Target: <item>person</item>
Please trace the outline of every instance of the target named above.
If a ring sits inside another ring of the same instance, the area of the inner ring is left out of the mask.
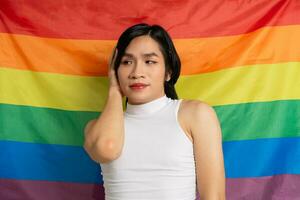
[[[225,200],[225,174],[222,147],[222,141],[221,130],[216,113],[212,107],[203,101],[178,99],[175,86],[180,74],[181,63],[171,38],[164,28],[158,25],[142,24],[133,25],[123,32],[118,41],[111,59],[109,77],[110,81],[106,103],[100,116],[96,119],[91,120],[85,127],[85,135],[84,148],[92,159],[100,164],[103,177],[106,200],[194,200],[199,193],[201,200]],[[126,110],[123,112],[123,97],[126,97]]]

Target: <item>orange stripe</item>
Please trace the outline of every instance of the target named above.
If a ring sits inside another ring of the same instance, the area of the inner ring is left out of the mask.
[[[78,75],[106,75],[106,68],[105,68],[109,52],[111,51],[115,41],[109,41],[83,40],[61,39],[54,39],[37,37],[11,34],[0,33],[0,41],[2,41],[1,47],[2,53],[0,53],[0,67],[7,67],[21,69],[44,72]]]
[[[205,73],[238,66],[246,65],[276,63],[281,62],[296,61],[300,61],[300,37],[300,26],[267,27],[248,34],[233,36],[209,38],[189,39],[175,39],[174,41],[177,49],[182,60],[182,74],[185,75]],[[0,38],[3,44],[1,44],[0,67],[8,67],[28,70],[68,74],[88,76],[100,75],[105,76],[107,72],[107,60],[112,48],[116,42],[112,40],[84,40],[56,39],[44,38],[20,35],[1,33]]]
[[[233,67],[249,65],[277,63],[295,61],[300,61],[300,37],[299,39],[300,31],[300,26],[283,26],[279,27],[270,27],[261,29],[252,33],[235,36],[222,37],[197,39],[188,39],[176,41],[176,46],[178,46],[178,50],[181,57],[183,66],[182,73],[186,75],[193,74],[197,74],[211,72]]]

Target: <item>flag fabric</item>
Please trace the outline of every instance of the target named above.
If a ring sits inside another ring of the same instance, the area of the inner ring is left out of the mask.
[[[83,147],[83,131],[87,122],[101,114],[107,95],[108,80],[107,75],[107,61],[120,34],[128,27],[137,23],[159,24],[167,30],[173,39],[182,62],[182,72],[176,87],[180,98],[202,100],[213,106],[220,120],[222,131],[226,178],[226,199],[261,200],[293,200],[300,199],[300,26],[300,0],[257,0],[205,1],[201,0],[179,1],[166,0],[158,1],[149,0],[107,1],[71,1],[0,0],[0,199],[44,200],[63,199],[81,200],[104,199],[104,192],[100,166],[89,158]]]

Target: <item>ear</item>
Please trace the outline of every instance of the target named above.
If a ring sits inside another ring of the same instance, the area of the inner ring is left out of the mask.
[[[165,76],[165,81],[169,81],[171,78],[171,72],[167,72]]]

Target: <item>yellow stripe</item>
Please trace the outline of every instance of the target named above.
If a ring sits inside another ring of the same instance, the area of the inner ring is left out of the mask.
[[[233,68],[215,72],[205,74],[190,76],[184,76],[179,81],[176,88],[180,97],[191,99],[197,99],[205,101],[212,105],[219,105],[234,104],[252,102],[258,102],[289,99],[300,99],[300,81],[299,77],[300,73],[300,62],[290,62],[288,63],[267,64],[261,65],[244,66],[237,68]]]
[[[76,110],[99,111],[103,106],[105,101],[108,84],[108,79],[105,77],[88,77],[69,75],[65,75],[37,72],[33,72],[25,70],[19,70],[4,68],[0,68],[0,78],[1,82],[0,91],[0,102],[12,104],[25,105],[54,108],[70,110]]]
[[[242,103],[290,99],[300,99],[300,79],[298,78],[300,73],[300,62],[289,62],[289,63],[257,65],[238,67],[199,75],[181,76],[176,87],[180,98],[189,99],[198,99],[206,102],[212,105],[221,105]],[[23,105],[54,108],[70,110],[97,111],[101,111],[105,102],[107,92],[108,82],[107,77],[87,77],[68,75],[51,74],[10,69],[0,68],[0,78],[1,82],[0,91],[0,103]]]

